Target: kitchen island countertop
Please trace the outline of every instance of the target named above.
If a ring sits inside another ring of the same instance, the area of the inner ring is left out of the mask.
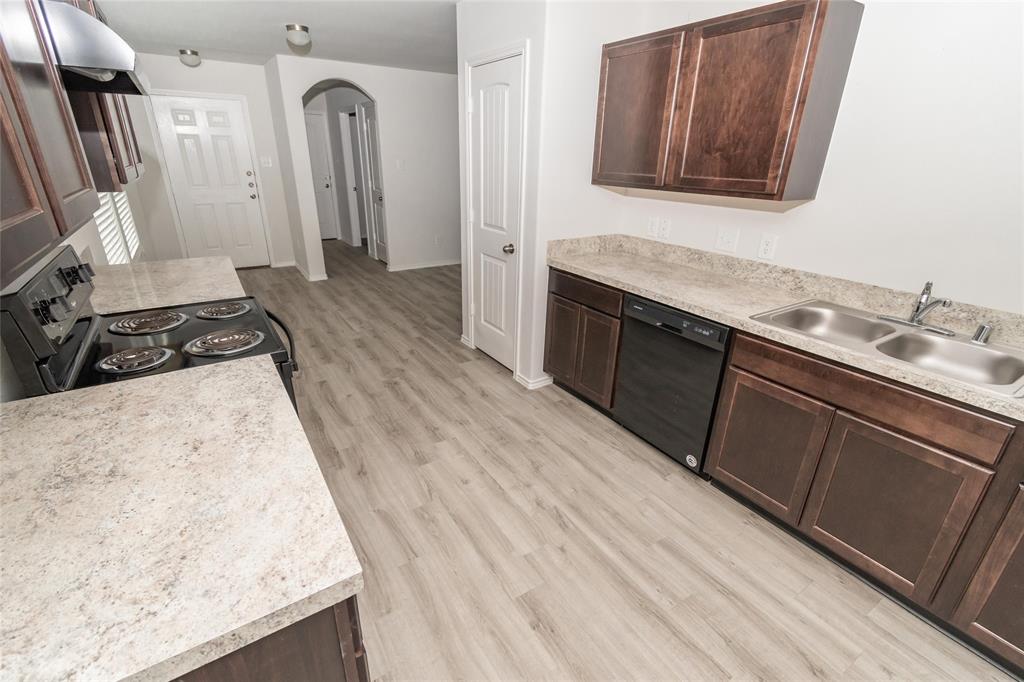
[[[263,355],[0,405],[2,519],[0,525],[0,679],[168,679],[182,674],[352,596],[362,588],[362,569],[306,437],[270,358]]]

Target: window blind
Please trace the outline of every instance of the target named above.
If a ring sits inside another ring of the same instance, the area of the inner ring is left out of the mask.
[[[109,264],[121,264],[130,262],[131,257],[120,227],[112,193],[99,192],[100,207],[94,214],[94,218],[97,224],[101,242]]]
[[[139,249],[140,241],[125,191],[113,195],[115,208],[120,225],[122,234],[128,250],[129,258],[134,259]]]

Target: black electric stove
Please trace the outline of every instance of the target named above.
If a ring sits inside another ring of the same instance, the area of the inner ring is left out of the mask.
[[[91,268],[79,262],[72,249],[66,248],[18,291],[3,297],[0,311],[3,339],[27,395],[37,395],[121,381],[240,358],[267,354],[274,362],[294,406],[292,376],[296,367],[291,336],[286,326],[251,297],[247,297],[106,315],[93,315],[87,303],[92,290]],[[275,326],[288,338],[288,347],[279,338]]]

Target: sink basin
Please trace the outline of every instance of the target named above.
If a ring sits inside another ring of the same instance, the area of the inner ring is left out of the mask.
[[[973,345],[966,342],[913,332],[900,335],[881,343],[876,347],[878,351],[890,357],[907,362],[951,378],[971,383],[995,386],[1009,386],[1024,380],[1024,359],[996,349]]]
[[[829,340],[843,339],[866,343],[875,341],[896,331],[894,327],[888,324],[838,310],[837,307],[812,304],[808,304],[771,315],[766,321]]]

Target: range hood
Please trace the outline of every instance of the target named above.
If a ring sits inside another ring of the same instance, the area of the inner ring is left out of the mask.
[[[136,55],[130,45],[108,26],[96,18],[70,4],[57,0],[40,0],[42,6],[59,67],[66,87],[70,90],[78,90],[139,95],[147,95],[144,79],[136,70]]]

